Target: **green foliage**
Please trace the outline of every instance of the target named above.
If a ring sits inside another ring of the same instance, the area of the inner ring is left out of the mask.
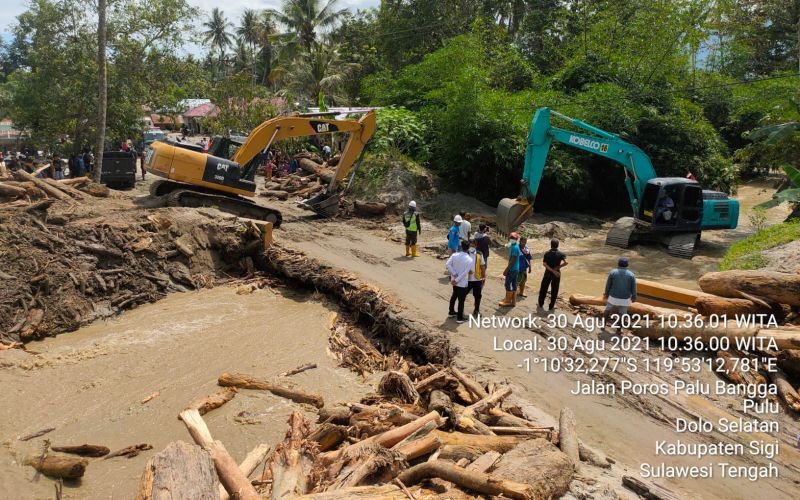
[[[774,194],[772,199],[758,205],[757,208],[765,209],[774,207],[786,202],[793,203],[796,207],[800,202],[800,172],[797,168],[787,164],[783,166],[783,168],[787,175],[791,188],[782,190]]]
[[[250,75],[247,71],[229,77],[219,83],[212,91],[213,102],[218,103],[219,112],[216,117],[206,119],[205,125],[215,134],[226,135],[230,133],[247,135],[256,126],[278,114],[277,110],[271,101],[271,94],[262,87],[252,86]]]
[[[374,152],[405,155],[423,159],[427,158],[429,152],[425,143],[426,127],[423,121],[414,113],[402,107],[390,107],[378,109],[376,116],[377,128],[370,145],[370,149]]]
[[[800,239],[800,219],[792,219],[784,223],[764,228],[753,235],[732,245],[720,263],[720,270],[743,269],[756,269],[766,266],[766,261],[760,253],[765,250]]]

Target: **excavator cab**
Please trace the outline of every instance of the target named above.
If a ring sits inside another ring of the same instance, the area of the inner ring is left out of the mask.
[[[640,207],[639,219],[652,225],[654,229],[667,232],[676,231],[700,231],[703,211],[703,198],[702,189],[696,181],[683,178],[655,178],[648,181],[645,187]]]

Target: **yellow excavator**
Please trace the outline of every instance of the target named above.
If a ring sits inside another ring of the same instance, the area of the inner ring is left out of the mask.
[[[259,125],[244,139],[216,138],[206,154],[201,146],[170,140],[154,141],[146,151],[144,161],[147,172],[163,178],[151,184],[150,193],[154,196],[165,196],[169,206],[212,207],[237,215],[270,222],[277,228],[282,219],[280,211],[261,206],[250,200],[256,193],[255,175],[258,164],[272,145],[282,139],[339,133],[349,133],[349,137],[343,150],[334,175],[325,191],[310,199],[300,202],[302,206],[326,217],[337,214],[341,195],[339,184],[353,168],[361,162],[367,144],[374,134],[376,126],[375,111],[369,110],[357,120],[338,120],[325,117],[330,114],[305,114],[275,117]]]

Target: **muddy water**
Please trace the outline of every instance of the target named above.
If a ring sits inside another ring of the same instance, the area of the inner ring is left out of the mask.
[[[697,280],[704,273],[718,270],[719,261],[725,254],[731,244],[755,232],[749,219],[755,206],[770,199],[774,192],[773,181],[756,181],[741,186],[736,197],[740,203],[739,225],[735,230],[707,231],[702,234],[702,240],[693,259],[689,260],[669,256],[661,247],[654,245],[641,245],[625,250],[605,246],[605,236],[612,223],[608,223],[599,231],[593,231],[588,238],[572,238],[564,241],[561,248],[568,256],[569,266],[563,271],[562,290],[565,294],[578,293],[597,295],[602,293],[605,280],[605,274],[616,265],[617,258],[622,254],[630,258],[632,268],[639,278],[662,282],[691,289],[698,289]],[[767,224],[781,223],[791,213],[788,205],[784,204],[765,211]],[[549,248],[549,240],[543,238],[529,243],[531,250],[539,256]],[[534,265],[534,272],[539,274],[540,269]]]
[[[323,395],[327,404],[357,399],[368,390],[351,372],[338,368],[326,352],[330,307],[301,295],[286,295],[263,289],[248,295],[237,295],[235,288],[221,287],[210,290],[173,295],[157,303],[140,307],[112,321],[94,324],[79,331],[28,346],[42,354],[36,357],[17,350],[0,352],[0,494],[0,498],[52,498],[53,482],[43,477],[32,483],[33,469],[16,465],[28,453],[37,451],[46,437],[53,445],[100,444],[115,450],[132,444],[150,443],[155,449],[134,458],[92,459],[81,483],[64,485],[67,498],[131,498],[148,458],[174,440],[192,441],[176,415],[193,399],[216,391],[216,378],[225,371],[238,371],[269,378],[304,363],[316,362],[319,368],[290,377],[290,383]],[[287,417],[296,405],[267,393],[243,390],[230,402],[205,416],[213,436],[222,441],[238,462],[258,443],[277,444],[283,437]],[[55,431],[26,443],[16,438],[47,427],[56,427]],[[160,395],[144,405],[140,401],[157,390]]]

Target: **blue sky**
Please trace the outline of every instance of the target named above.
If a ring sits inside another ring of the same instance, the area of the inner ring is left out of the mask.
[[[208,12],[214,7],[220,7],[229,19],[235,23],[244,9],[248,8],[255,9],[277,8],[281,5],[281,0],[226,0],[222,3],[218,0],[187,0],[190,4]],[[0,0],[0,36],[7,40],[11,27],[15,22],[17,16],[26,10],[29,0]],[[350,8],[354,10],[358,8],[375,7],[379,5],[380,0],[339,0],[338,5],[342,8]]]

